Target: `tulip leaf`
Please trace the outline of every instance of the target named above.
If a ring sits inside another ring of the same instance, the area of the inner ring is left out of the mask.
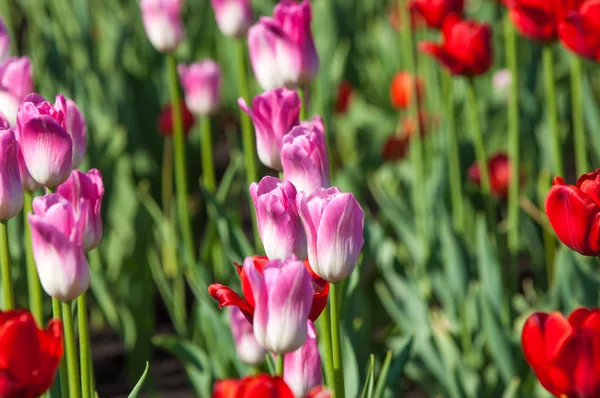
[[[147,376],[149,369],[149,364],[150,363],[146,362],[145,370],[144,371],[140,378],[131,392],[128,396],[128,398],[137,398]]]
[[[520,385],[521,385],[521,381],[519,377],[514,377],[510,383],[506,388],[502,396],[502,398],[518,398],[518,394]]]
[[[386,382],[386,380],[389,371],[392,358],[392,351],[388,350],[383,363],[378,377],[374,395],[375,398],[379,398],[382,397]]]
[[[370,353],[369,365],[367,369],[366,379],[361,393],[361,398],[373,398],[373,392],[374,374],[373,374],[375,362],[374,355]]]
[[[477,218],[477,236],[476,240],[477,250],[477,265],[479,274],[483,287],[482,291],[487,295],[490,304],[496,316],[500,316],[503,310],[503,288],[502,284],[503,278],[500,266],[498,262],[497,254],[493,244],[492,239],[488,233],[485,219],[481,214]]]

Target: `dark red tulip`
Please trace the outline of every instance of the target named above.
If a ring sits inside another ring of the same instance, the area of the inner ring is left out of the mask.
[[[293,392],[281,377],[262,374],[261,375],[245,377],[241,379],[226,379],[216,381],[213,388],[212,398],[294,398]]]
[[[352,99],[352,95],[353,91],[352,86],[348,81],[342,81],[338,87],[338,92],[335,104],[335,112],[339,114],[346,113],[349,107],[350,103]]]
[[[0,312],[0,397],[7,398],[32,398],[42,395],[51,385],[54,380],[60,360],[63,354],[62,325],[58,319],[50,321],[46,330],[38,328],[33,317],[29,311],[23,310],[13,310],[5,312]]]
[[[500,152],[491,157],[488,161],[488,169],[490,176],[490,186],[493,195],[500,198],[505,198],[507,195],[512,173],[509,159],[506,153]],[[479,185],[481,184],[481,178],[479,166],[476,162],[468,169],[468,176],[470,180]]]
[[[491,37],[491,29],[489,25],[470,20],[461,20],[459,15],[452,14],[444,20],[442,31],[443,39],[443,43],[439,44],[431,42],[424,42],[419,45],[421,51],[432,55],[454,75],[473,76],[480,75],[488,71],[492,63],[493,57],[493,51]]]
[[[409,147],[410,141],[409,137],[402,137],[392,136],[386,140],[382,149],[382,159],[387,162],[391,162],[399,160],[405,157],[408,151]]]
[[[255,303],[251,285],[240,264],[235,263],[242,286],[243,298],[230,288],[220,284],[214,284],[210,285],[208,290],[210,295],[219,302],[219,307],[230,306],[235,306],[239,308],[251,324],[253,321]],[[326,305],[329,292],[329,283],[314,273],[307,260],[304,263],[306,268],[310,273],[313,279],[314,294],[312,306],[309,315],[310,320],[315,321],[322,312]],[[253,256],[254,265],[257,270],[262,273],[262,269],[270,260],[265,256]]]
[[[172,107],[171,103],[167,103],[162,109],[158,119],[158,130],[161,135],[166,136],[172,136],[173,132],[173,128]],[[184,135],[188,135],[192,126],[194,125],[194,117],[187,107],[184,101],[180,101],[180,105],[182,114],[182,119],[183,129]]]
[[[600,62],[600,0],[569,0],[565,2],[564,17],[559,25],[559,36],[562,43],[571,50],[582,57],[593,59]]]
[[[538,41],[547,42],[556,40],[558,36],[558,27],[561,11],[560,0],[506,0],[505,4],[509,9],[509,14],[512,21],[519,32],[524,36],[530,39]]]
[[[441,29],[445,18],[449,15],[453,13],[460,15],[462,15],[464,7],[464,0],[412,0],[410,3],[410,8],[412,12],[422,17],[428,26],[435,29]]]
[[[556,177],[545,201],[545,210],[549,220],[559,239],[571,249],[588,256],[600,256],[600,168],[594,172],[586,174],[580,177],[575,186],[571,185],[566,185],[561,177]]]
[[[565,396],[569,398],[600,397],[600,310],[580,308],[571,313],[568,320],[559,312],[545,313],[533,313],[526,321],[522,333],[521,342],[526,360],[533,370],[541,384],[554,396]]]
[[[419,76],[416,77],[416,81],[410,73],[405,71],[399,71],[394,77],[390,86],[390,99],[393,106],[398,109],[402,109],[407,108],[413,99],[416,86],[417,98],[418,103],[423,99],[424,84],[423,79]]]

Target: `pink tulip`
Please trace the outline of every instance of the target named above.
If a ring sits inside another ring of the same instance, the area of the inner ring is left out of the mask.
[[[180,78],[185,94],[185,101],[188,108],[193,114],[203,116],[212,114],[219,109],[221,93],[221,71],[219,65],[211,60],[205,60],[190,65],[189,67],[184,64],[179,64],[178,69]]]
[[[72,171],[70,177],[62,184],[58,186],[57,193],[66,199],[71,205],[77,218],[83,218],[84,222],[83,241],[83,247],[86,252],[98,247],[102,237],[102,230],[101,207],[104,193],[104,189],[101,172],[96,169],[91,169],[87,174],[77,170]]]
[[[288,181],[282,182],[274,177],[266,176],[258,183],[251,183],[250,191],[257,217],[259,233],[264,246],[267,257],[272,260],[278,259],[283,260],[292,255],[302,259],[306,258],[306,236],[296,208],[296,188]]]
[[[325,189],[320,189],[309,195],[300,192],[298,199],[298,208],[307,236],[309,262],[314,272],[322,278],[333,283],[340,281],[348,277],[355,269],[361,249],[364,243],[363,233],[364,223],[364,213],[355,197],[350,193],[343,193],[336,187]]]
[[[73,142],[72,167],[74,169],[79,167],[85,158],[87,145],[86,138],[87,129],[86,122],[82,113],[74,101],[70,99],[66,99],[66,130],[70,135]]]
[[[263,267],[263,273],[259,272],[254,265],[253,257],[247,257],[244,262],[243,271],[248,277],[253,293],[255,308],[253,327],[256,340],[267,350],[278,355],[286,354],[294,351],[303,345],[307,337],[307,321],[312,303],[314,290],[311,276],[302,262],[292,256],[284,261],[278,260],[271,261]]]
[[[19,149],[19,145],[14,136],[13,130],[7,129],[8,122],[0,115],[0,221],[5,221],[15,216],[21,211],[23,204],[23,189],[19,173],[18,159]]]
[[[68,301],[73,300],[88,289],[90,280],[89,266],[82,247],[82,237],[85,220],[77,217],[73,208],[67,200],[58,194],[49,194],[34,199],[33,204],[34,214],[29,214],[28,219],[31,227],[33,252],[38,272],[42,286],[48,295],[62,301]]]
[[[28,170],[24,160],[23,154],[21,148],[20,148],[18,156],[18,162],[21,180],[23,185],[23,189],[29,192],[32,192],[38,189],[42,188],[42,185],[37,182],[31,175]]]
[[[266,351],[257,341],[254,333],[252,325],[246,318],[238,307],[232,306],[230,308],[230,323],[238,357],[244,362],[251,365],[259,365],[265,361]]]
[[[162,52],[171,52],[184,40],[184,29],[180,13],[182,4],[182,0],[141,0],[141,7],[142,17],[146,33],[150,41],[157,51]]]
[[[304,122],[299,126],[295,127],[284,137],[281,149],[281,160],[283,168],[284,179],[292,182],[299,192],[305,192],[309,194],[320,188],[326,188],[330,186],[329,173],[329,163],[323,124],[322,120],[318,116],[311,122]]]
[[[56,102],[54,106],[37,94],[29,94],[21,104],[17,116],[18,133],[17,138],[20,143],[25,163],[30,174],[38,183],[51,188],[55,187],[67,179],[72,169],[72,158],[73,146],[71,137],[66,130],[66,112],[67,106],[65,98],[61,95],[57,96]]]
[[[7,59],[9,55],[10,45],[10,38],[5,23],[0,16],[0,64]]]
[[[251,5],[249,0],[211,0],[217,23],[222,33],[227,36],[239,38],[245,36],[249,28],[252,24],[252,12]]]
[[[0,64],[0,112],[3,113],[11,125],[14,126],[16,122],[17,112],[21,102],[33,89],[33,84],[30,60],[26,57],[16,58],[18,57],[10,57]]]
[[[0,112],[0,130],[5,130],[10,129],[10,124],[2,112]]]
[[[278,23],[271,18],[265,17],[261,17],[259,21],[251,27],[248,33],[248,42],[250,59],[255,76],[260,86],[265,90],[272,90],[284,86],[284,79],[277,60],[277,42],[284,35]]]
[[[304,397],[312,388],[323,385],[323,379],[321,369],[322,365],[317,343],[316,329],[312,321],[307,320],[308,330],[308,335],[306,340],[302,347],[291,353],[285,355],[284,360],[284,380],[291,389],[296,397]]]
[[[299,116],[301,105],[300,98],[296,92],[283,88],[268,91],[255,97],[252,102],[253,109],[247,105],[243,98],[238,99],[238,105],[251,117],[255,129],[258,157],[265,166],[278,170],[282,170],[281,157],[281,149],[284,136],[295,126],[299,125]]]

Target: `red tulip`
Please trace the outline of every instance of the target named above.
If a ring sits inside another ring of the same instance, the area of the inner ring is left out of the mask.
[[[521,34],[529,39],[546,42],[556,40],[558,36],[558,24],[560,16],[560,9],[559,0],[506,0],[505,4],[509,9],[509,13],[510,17],[517,29]]]
[[[508,192],[512,172],[509,159],[506,153],[500,152],[492,156],[488,161],[488,168],[490,176],[490,184],[492,193],[496,196],[502,198],[506,197]],[[469,168],[468,173],[469,179],[477,184],[481,184],[481,178],[479,166],[476,162]]]
[[[559,35],[560,39],[564,45],[574,52],[583,57],[594,59],[600,62],[600,0],[571,0],[566,2],[566,8],[563,12],[565,17],[559,24]]]
[[[342,81],[338,88],[338,92],[335,104],[335,113],[342,114],[347,112],[349,106],[352,99],[352,85],[347,81]]]
[[[238,274],[241,280],[243,294],[244,298],[241,297],[229,287],[219,284],[213,284],[209,286],[209,294],[219,302],[219,307],[230,306],[237,306],[247,318],[249,322],[253,322],[255,303],[251,285],[240,264],[234,263],[237,268]],[[315,291],[312,306],[309,315],[310,320],[315,321],[322,312],[326,305],[329,292],[329,283],[316,275],[310,266],[307,260],[304,261],[305,266],[310,273],[313,279],[313,286]],[[262,269],[270,260],[265,256],[253,256],[254,265],[258,271],[262,273]]]
[[[445,18],[452,13],[455,13],[460,15],[463,13],[464,5],[464,0],[412,0],[410,4],[411,12],[418,14],[422,17],[429,27],[436,29],[441,29]]]
[[[546,313],[534,313],[526,321],[522,333],[521,342],[526,360],[533,370],[542,385],[554,396],[565,396],[569,398],[590,397],[600,397],[600,309],[590,309],[580,308],[571,313],[568,319],[558,312]]]
[[[440,44],[429,42],[425,42],[418,45],[421,51],[432,55],[450,71],[454,75],[474,76],[482,74],[488,71],[492,63],[493,57],[493,51],[491,37],[491,29],[489,25],[470,20],[461,20],[457,14],[452,14],[444,20],[442,31],[444,43]]]
[[[415,82],[412,75],[408,72],[400,71],[393,78],[390,88],[390,98],[393,106],[398,109],[403,109],[408,107],[413,98],[413,94],[416,85],[417,97],[417,101],[422,101],[424,87],[423,79],[418,75]]]
[[[158,119],[158,130],[161,135],[166,136],[172,136],[173,131],[172,108],[172,104],[168,103],[162,109]],[[182,114],[182,119],[183,131],[185,135],[188,135],[191,128],[194,124],[194,116],[186,106],[184,101],[180,101],[180,106]]]
[[[382,159],[387,162],[391,162],[399,160],[405,157],[408,151],[409,146],[410,142],[409,137],[402,137],[392,136],[386,140],[382,149]]]
[[[58,319],[50,321],[46,330],[38,329],[31,313],[25,310],[12,310],[5,312],[0,312],[0,397],[11,398],[32,398],[42,395],[51,385],[55,377],[60,360],[63,354],[62,325]]]
[[[600,256],[600,168],[594,172],[586,174],[580,177],[575,186],[565,184],[561,177],[556,177],[545,201],[545,210],[549,220],[559,239],[570,248],[584,255],[591,256]]]
[[[226,379],[216,381],[213,390],[212,398],[253,398],[257,397],[266,398],[294,398],[294,394],[281,377],[263,374],[256,376],[249,376],[238,380],[234,379]]]

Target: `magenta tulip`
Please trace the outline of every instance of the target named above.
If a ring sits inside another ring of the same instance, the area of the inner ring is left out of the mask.
[[[211,60],[205,60],[188,66],[179,63],[178,70],[180,78],[185,94],[185,102],[189,110],[195,115],[204,116],[212,114],[218,110],[220,104],[221,90],[221,71],[219,65],[215,62]]]
[[[72,168],[74,169],[79,167],[85,158],[87,146],[86,136],[87,132],[87,127],[85,119],[82,113],[74,101],[70,99],[66,99],[66,130],[70,135],[73,143],[72,164]]]
[[[232,306],[230,309],[230,323],[238,357],[244,362],[251,365],[259,365],[265,361],[266,351],[257,341],[252,326],[238,307]]]
[[[250,26],[252,25],[252,12],[250,0],[211,0],[211,2],[219,28],[224,35],[232,37],[240,38],[246,35]]]
[[[308,335],[306,341],[300,348],[295,351],[285,355],[284,360],[284,380],[291,389],[296,397],[304,397],[312,388],[323,385],[323,379],[321,370],[322,366],[317,343],[316,329],[312,321],[307,320],[308,330]]]
[[[4,114],[11,126],[15,126],[19,105],[24,98],[33,91],[33,83],[30,59],[26,57],[16,58],[18,57],[12,57],[5,60],[0,66],[0,112]]]
[[[250,59],[255,76],[260,86],[265,90],[272,90],[284,86],[284,79],[277,60],[277,42],[284,34],[276,21],[268,17],[261,17],[259,21],[251,27],[248,33],[248,42]]]
[[[146,33],[150,41],[157,51],[162,52],[170,52],[176,49],[184,38],[184,28],[180,13],[182,4],[182,0],[141,0],[141,7],[142,17]]]
[[[17,215],[21,210],[23,206],[23,190],[22,183],[20,178],[18,160],[19,150],[19,145],[14,136],[13,130],[7,129],[8,122],[0,115],[0,221],[5,221]]]
[[[2,18],[0,16],[0,64],[8,58],[10,50],[10,38],[5,24]]]

